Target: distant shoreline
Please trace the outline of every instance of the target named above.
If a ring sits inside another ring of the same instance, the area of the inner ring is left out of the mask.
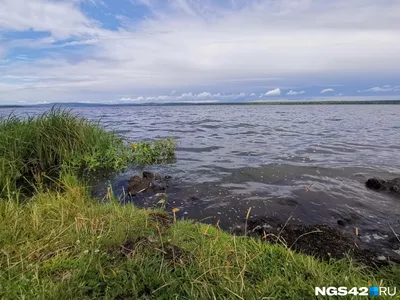
[[[207,106],[214,105],[212,106],[231,105],[375,105],[379,104],[392,105],[400,105],[400,100],[380,100],[372,101],[364,100],[362,101],[298,101],[294,102],[284,101],[277,101],[271,102],[267,101],[261,102],[228,102],[224,103],[218,102],[203,102],[191,103],[181,102],[159,103],[115,103],[111,104],[101,103],[90,103],[70,102],[42,104],[24,105],[0,105],[0,108],[13,108],[36,107],[49,107],[53,106],[74,107],[83,107],[104,106],[108,107],[115,106]]]

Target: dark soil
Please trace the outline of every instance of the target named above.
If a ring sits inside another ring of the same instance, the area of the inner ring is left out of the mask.
[[[349,257],[368,266],[377,267],[400,263],[399,258],[389,257],[382,259],[378,259],[381,255],[373,250],[363,249],[358,236],[351,236],[336,229],[323,224],[319,224],[311,226],[307,225],[277,224],[270,220],[265,218],[260,218],[247,221],[247,228],[244,226],[239,226],[235,228],[234,233],[241,234],[246,234],[249,236],[261,238],[267,242],[283,244],[286,247],[298,252],[313,256],[322,260],[341,259]]]
[[[163,252],[164,256],[165,259],[171,262],[176,263],[181,263],[189,261],[191,256],[190,253],[174,245],[167,243],[168,244],[164,244]]]
[[[124,244],[120,245],[120,253],[124,255],[125,256],[130,256],[139,246],[145,247],[149,244],[150,244],[148,240],[146,238],[142,237],[141,238],[133,239],[128,239]]]
[[[151,212],[149,215],[151,220],[159,224],[161,228],[167,228],[170,226],[172,219],[170,215],[166,213],[158,212]]]

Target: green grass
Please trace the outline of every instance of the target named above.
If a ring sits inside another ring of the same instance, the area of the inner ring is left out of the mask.
[[[387,269],[376,272],[365,267],[358,266],[347,260],[341,261],[321,262],[311,257],[295,253],[278,245],[271,245],[255,239],[230,235],[212,226],[187,221],[167,222],[167,215],[161,211],[139,209],[132,205],[121,206],[117,201],[101,204],[89,198],[87,190],[80,186],[76,178],[69,177],[64,180],[67,190],[63,193],[50,192],[36,194],[26,205],[7,200],[0,203],[0,298],[11,299],[174,299],[260,299],[267,297],[278,299],[309,299],[313,297],[315,286],[365,286],[381,284],[385,286],[399,286],[400,276],[399,269]]]
[[[232,236],[213,226],[187,221],[176,221],[163,211],[140,209],[130,204],[121,206],[119,201],[110,195],[108,203],[101,203],[91,198],[89,189],[83,184],[80,174],[95,170],[119,170],[129,163],[160,163],[173,157],[174,140],[164,140],[152,143],[125,143],[114,134],[106,132],[97,125],[63,111],[54,110],[36,119],[20,119],[12,117],[2,121],[0,135],[3,197],[0,201],[0,299],[309,299],[314,298],[314,286],[361,286],[380,285],[400,288],[400,269],[395,267],[376,270],[355,264],[349,260],[322,262],[309,256],[295,253],[279,245],[272,245],[253,238]],[[18,195],[24,185],[34,186],[33,192],[28,201],[19,201]],[[56,188],[42,188],[41,177],[49,178],[56,183]],[[19,180],[25,180],[21,186]]]
[[[171,139],[165,139],[151,143],[147,142],[132,144],[124,141],[114,133],[106,131],[96,123],[73,114],[68,111],[55,108],[37,117],[22,118],[12,115],[0,120],[0,197],[15,197],[20,194],[31,194],[33,190],[42,189],[44,184],[47,188],[52,183],[57,183],[61,174],[68,173],[81,175],[88,172],[98,172],[119,171],[131,164],[141,165],[166,162],[174,158],[175,141]]]

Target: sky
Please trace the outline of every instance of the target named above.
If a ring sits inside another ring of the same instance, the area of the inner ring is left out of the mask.
[[[0,0],[0,104],[26,104],[68,102],[110,103],[183,102],[293,101],[306,100],[359,100],[400,99],[400,1],[394,0],[158,0]]]

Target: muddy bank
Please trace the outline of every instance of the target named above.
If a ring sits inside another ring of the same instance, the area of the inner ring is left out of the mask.
[[[296,251],[317,257],[324,260],[345,258],[347,256],[364,264],[377,267],[396,263],[400,263],[400,243],[388,225],[383,223],[379,229],[367,228],[363,227],[359,219],[346,215],[337,215],[335,222],[327,223],[310,219],[306,223],[304,218],[297,216],[285,224],[290,214],[280,211],[275,211],[271,217],[271,210],[256,211],[252,210],[247,222],[243,221],[246,211],[241,211],[241,217],[231,223],[226,222],[227,218],[219,213],[217,209],[207,210],[208,215],[204,216],[203,212],[207,212],[198,205],[204,202],[203,189],[194,189],[184,197],[176,191],[179,187],[176,183],[175,179],[170,177],[144,171],[141,175],[130,175],[123,184],[124,188],[129,192],[123,202],[131,202],[140,207],[158,207],[170,212],[174,209],[177,218],[190,219],[206,223],[214,224],[219,220],[220,227],[235,234],[246,235],[262,239],[271,243],[278,243]],[[301,200],[288,207],[293,211],[293,206],[301,210]],[[398,223],[392,226],[398,231]],[[239,211],[238,206],[230,206]],[[199,209],[194,213],[189,209],[195,209]],[[313,191],[303,193],[307,195]],[[309,211],[307,216],[311,216]]]
[[[394,251],[391,253],[367,249],[363,245],[363,241],[364,235],[355,229],[353,236],[340,230],[324,224],[308,225],[296,225],[288,223],[280,224],[269,218],[259,218],[245,221],[233,229],[231,233],[238,234],[243,234],[253,237],[260,238],[267,242],[275,244],[280,244],[295,251],[316,257],[323,260],[338,259],[349,257],[368,266],[377,267],[385,266],[400,263],[400,240],[399,242],[393,232],[388,241]]]

